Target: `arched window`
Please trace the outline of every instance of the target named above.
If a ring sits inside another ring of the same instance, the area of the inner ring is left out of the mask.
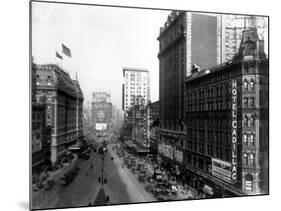
[[[245,178],[245,189],[249,191],[252,191],[253,185],[253,176],[251,174],[247,174]]]
[[[243,134],[243,140],[244,144],[248,145],[247,144],[248,142],[247,138],[247,134]]]
[[[247,108],[248,106],[248,99],[249,98],[245,97],[243,99],[244,108]]]
[[[254,166],[255,164],[254,157],[255,159],[255,154],[254,153],[250,153],[249,156],[249,164],[250,166]]]
[[[250,119],[249,124],[250,127],[254,127],[255,125],[255,120],[254,115],[251,115]]]
[[[255,145],[255,135],[254,134],[250,134],[250,143],[251,145]]]
[[[251,79],[250,83],[250,87],[253,91],[254,87],[254,81],[255,80]]]
[[[255,100],[255,98],[253,97],[250,98],[250,103],[249,103],[251,108],[254,108]]]
[[[248,90],[248,82],[245,78],[244,83],[244,89],[247,90]]]
[[[243,120],[245,128],[246,127],[248,126],[248,117],[245,115]]]
[[[243,155],[244,160],[246,165],[248,165],[248,155],[249,154],[245,153]]]

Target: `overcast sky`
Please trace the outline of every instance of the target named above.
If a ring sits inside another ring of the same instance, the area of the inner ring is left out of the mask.
[[[110,90],[112,102],[117,108],[121,108],[122,98],[122,67],[129,67],[144,68],[149,70],[151,79],[150,90],[151,102],[158,100],[159,90],[159,64],[157,56],[159,49],[159,45],[157,39],[160,27],[163,26],[170,11],[164,10],[158,10],[138,9],[115,7],[92,6],[51,3],[32,2],[32,54],[35,63],[39,64],[50,63],[57,63],[69,73],[74,80],[77,72],[79,82],[85,97],[84,103],[92,102],[92,92],[99,90]],[[61,42],[71,49],[72,59],[65,56],[63,60],[59,60],[55,56],[56,51],[61,54]],[[267,53],[267,37],[265,37],[266,43],[265,47]]]
[[[159,66],[157,55],[159,49],[157,38],[159,34],[159,29],[166,21],[169,11],[106,7],[96,6],[89,6],[33,2],[32,7],[32,54],[34,58],[34,62],[39,64],[50,63],[57,63],[70,73],[71,76],[74,80],[76,71],[85,98],[84,103],[92,100],[92,92],[98,89],[106,89],[111,90],[112,99],[112,103],[121,109],[122,95],[122,67],[132,67],[145,68],[150,71],[151,83],[151,101],[158,100]],[[61,42],[71,49],[72,57],[70,59],[66,57],[61,61],[55,57],[55,51],[61,52]]]

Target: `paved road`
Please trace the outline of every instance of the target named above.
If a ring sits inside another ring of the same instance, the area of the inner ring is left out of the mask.
[[[86,161],[81,159],[77,159],[77,163],[80,168],[80,171],[78,175],[72,183],[65,187],[56,184],[51,190],[37,194],[33,199],[33,209],[61,208],[64,207],[86,206],[94,202],[98,193],[101,188],[101,184],[98,183],[98,179],[101,175],[101,157],[96,153],[92,153],[91,158]],[[105,192],[110,198],[110,204],[114,204],[129,203],[151,201],[155,200],[151,195],[146,192],[142,186],[128,170],[121,167],[121,161],[117,157],[110,149],[110,145],[105,159],[104,174],[108,182],[104,187]],[[90,168],[91,163],[93,163],[93,169]],[[113,155],[114,160],[110,160]]]

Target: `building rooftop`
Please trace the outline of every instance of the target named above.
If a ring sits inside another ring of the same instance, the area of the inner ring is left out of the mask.
[[[173,11],[168,15],[167,20],[164,25],[163,27],[160,27],[160,31],[159,36],[157,39],[159,39],[175,21],[180,15],[185,13],[185,11],[179,11],[175,10]]]
[[[51,89],[49,88],[57,89],[61,90],[70,95],[84,99],[83,98],[83,94],[81,89],[77,80],[72,80],[68,72],[67,74],[63,69],[58,66],[54,64],[35,64],[36,75],[36,79],[37,87],[44,89],[44,88]]]
[[[140,72],[149,72],[149,70],[142,68],[128,67],[124,67],[122,68],[123,70],[123,76],[125,71]]]

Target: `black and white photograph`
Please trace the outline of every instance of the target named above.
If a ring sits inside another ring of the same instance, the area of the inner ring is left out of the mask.
[[[264,14],[247,14],[160,8],[139,7],[59,2],[29,1],[30,18],[30,128],[29,153],[30,165],[30,209],[35,210],[101,206],[180,201],[189,201],[254,196],[267,196],[269,192],[269,16]]]

